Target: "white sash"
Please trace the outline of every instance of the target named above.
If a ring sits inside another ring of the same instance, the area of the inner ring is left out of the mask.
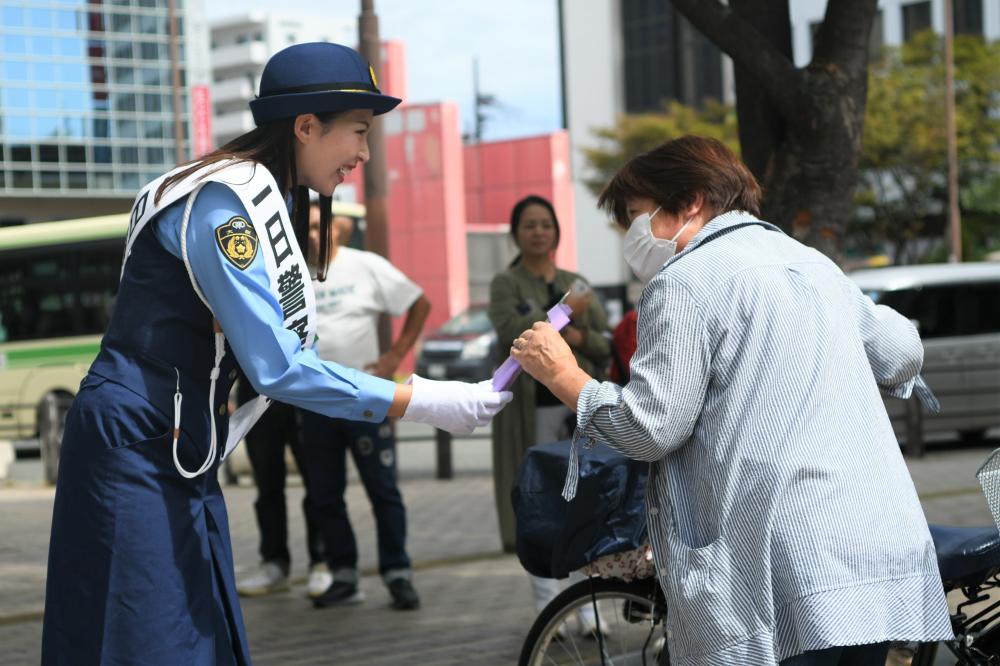
[[[180,239],[182,257],[194,290],[210,312],[214,313],[193,275],[188,257],[186,233],[193,204],[201,188],[208,182],[218,182],[226,185],[240,198],[260,244],[272,295],[282,307],[285,328],[296,333],[303,349],[311,348],[315,342],[316,328],[315,299],[308,267],[297,242],[286,204],[273,177],[267,169],[253,162],[231,160],[197,171],[175,184],[165,192],[158,203],[154,203],[155,193],[165,179],[185,167],[179,167],[147,184],[139,193],[132,208],[122,269],[123,273],[135,241],[150,220],[167,207],[188,196],[182,220]],[[215,365],[210,374],[209,409],[212,425],[211,442],[207,459],[197,471],[189,472],[182,467],[177,457],[177,445],[180,429],[181,396],[179,376],[175,395],[173,452],[175,465],[183,477],[194,478],[211,468],[217,451],[215,420],[215,386],[224,352],[225,335],[219,330],[215,330]],[[220,460],[224,460],[266,410],[271,400],[263,395],[241,406],[231,417],[228,437]]]

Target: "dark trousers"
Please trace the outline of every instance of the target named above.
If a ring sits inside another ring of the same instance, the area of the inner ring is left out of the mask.
[[[302,505],[306,526],[307,546],[311,565],[324,561],[323,545],[307,478],[303,470],[305,461],[298,433],[297,409],[275,401],[246,436],[246,445],[257,490],[257,499],[254,506],[260,534],[260,555],[263,561],[275,561],[288,570],[291,560],[288,544],[287,515],[285,492],[287,470],[285,462],[285,446],[290,446],[296,464],[300,471],[306,491]]]
[[[780,662],[780,666],[884,666],[889,648],[889,643],[881,643],[843,647],[837,647],[821,650],[807,652]]]
[[[327,561],[331,571],[348,568],[356,569],[358,557],[356,540],[349,519],[344,496],[347,482],[346,453],[350,451],[371,504],[376,522],[379,566],[380,572],[410,568],[410,560],[405,550],[406,528],[405,507],[398,487],[394,432],[387,420],[377,424],[329,418],[303,410],[301,414],[302,440],[310,491],[326,548]]]

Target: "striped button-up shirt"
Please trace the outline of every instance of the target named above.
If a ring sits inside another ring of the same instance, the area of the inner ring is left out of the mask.
[[[714,218],[646,286],[639,301],[638,348],[631,362],[631,380],[625,387],[590,381],[578,400],[578,434],[607,443],[630,457],[651,462],[647,506],[649,530],[659,580],[668,597],[671,664],[773,664],[804,651],[893,640],[942,640],[952,637],[945,598],[926,521],[881,399],[880,390],[902,398],[921,385],[922,345],[913,324],[891,309],[873,304],[829,259],[746,213],[732,212]]]

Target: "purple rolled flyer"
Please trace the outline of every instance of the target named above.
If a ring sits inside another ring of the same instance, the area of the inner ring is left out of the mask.
[[[495,372],[492,379],[492,386],[495,391],[508,390],[522,370],[520,364],[513,357],[508,357]],[[569,315],[572,311],[570,307],[561,302],[551,308],[547,313],[547,320],[558,332],[571,322]]]

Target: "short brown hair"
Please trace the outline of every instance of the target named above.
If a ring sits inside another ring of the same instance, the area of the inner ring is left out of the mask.
[[[598,205],[609,213],[621,227],[627,228],[631,222],[628,216],[626,202],[627,198],[642,197],[653,199],[665,212],[676,214],[693,203],[698,193],[703,195],[706,204],[716,215],[735,210],[743,210],[758,216],[762,189],[747,167],[722,142],[710,138],[688,135],[667,142],[628,161],[605,187],[598,200]]]

